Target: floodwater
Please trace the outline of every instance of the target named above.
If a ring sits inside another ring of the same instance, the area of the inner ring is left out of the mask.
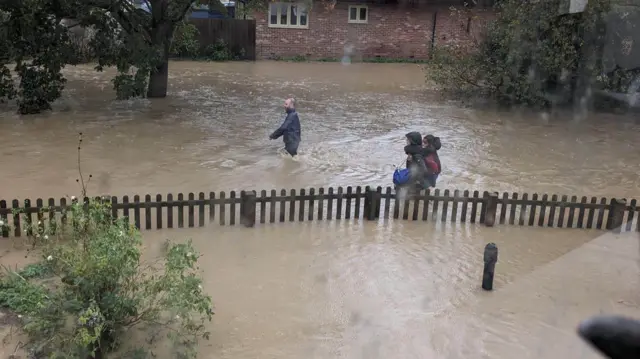
[[[51,114],[19,118],[10,106],[0,107],[0,199],[77,196],[77,132],[83,132],[82,165],[85,176],[92,174],[88,193],[122,195],[254,189],[301,188],[346,185],[389,185],[393,165],[403,161],[404,134],[414,130],[442,137],[440,188],[627,197],[640,197],[640,165],[637,160],[639,123],[631,117],[598,114],[578,117],[566,112],[542,113],[464,109],[443,101],[426,88],[422,68],[414,64],[254,63],[212,63],[172,62],[170,96],[163,100],[113,101],[109,74],[97,74],[88,65],[67,69],[68,89]],[[225,227],[144,232],[149,255],[155,254],[164,238],[192,238],[202,253],[206,286],[216,305],[212,339],[201,347],[202,358],[368,358],[597,358],[572,332],[579,319],[602,311],[640,315],[636,296],[640,256],[635,232],[614,239],[595,231],[522,228],[502,226],[490,229],[472,225],[390,221],[375,223],[338,221],[265,225],[252,229]],[[303,127],[301,154],[295,161],[278,154],[283,143],[267,139],[283,118],[282,102],[286,96],[296,96]],[[501,249],[494,293],[478,291],[483,246],[493,240]],[[3,249],[3,263],[22,258]]]

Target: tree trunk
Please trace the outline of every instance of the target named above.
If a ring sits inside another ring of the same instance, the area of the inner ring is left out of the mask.
[[[163,98],[167,96],[168,84],[168,56],[163,56],[163,61],[155,70],[150,73],[147,96],[149,98]]]
[[[153,34],[152,38],[155,45],[161,48],[162,52],[162,62],[157,65],[155,69],[151,71],[149,79],[147,98],[163,98],[167,96],[168,84],[168,71],[169,55],[173,32],[174,25],[170,22],[166,22],[161,24],[152,30]]]

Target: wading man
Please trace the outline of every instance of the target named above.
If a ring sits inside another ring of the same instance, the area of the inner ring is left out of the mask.
[[[280,127],[268,137],[272,140],[276,139],[282,136],[285,147],[285,149],[292,157],[297,155],[298,148],[301,138],[301,130],[299,118],[295,108],[295,98],[287,98],[284,103],[284,107],[286,114],[285,120]]]

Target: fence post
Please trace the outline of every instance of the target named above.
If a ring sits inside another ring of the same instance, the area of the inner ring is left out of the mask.
[[[9,235],[9,231],[8,216],[6,213],[7,209],[7,204],[5,200],[0,200],[0,212],[5,212],[0,214],[0,236],[6,239]]]
[[[255,225],[256,215],[256,191],[249,191],[247,192],[243,192],[241,196],[241,206],[240,210],[241,216],[241,222],[247,227],[252,227]]]
[[[607,230],[613,230],[617,233],[621,233],[624,217],[624,213],[626,209],[626,199],[621,199],[611,198],[607,221]]]
[[[365,200],[364,207],[365,219],[370,220],[376,220],[378,216],[377,210],[379,207],[376,200],[378,199],[377,192],[376,190],[368,186],[367,186],[365,190]]]
[[[495,266],[498,260],[498,249],[495,243],[489,243],[485,246],[484,253],[484,263],[482,283],[482,289],[489,291],[491,291],[493,287],[494,274],[495,270]]]
[[[490,193],[486,200],[484,208],[484,224],[488,227],[493,227],[495,223],[497,209],[498,199],[498,192]]]

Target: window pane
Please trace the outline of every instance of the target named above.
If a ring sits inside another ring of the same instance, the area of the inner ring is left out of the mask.
[[[359,20],[364,21],[368,20],[367,19],[367,8],[363,8],[365,7],[361,8],[360,9],[360,15]]]
[[[273,3],[271,4],[270,5],[269,11],[270,17],[270,24],[277,24],[278,15],[277,11],[278,9],[278,5],[274,3]]]
[[[289,5],[287,4],[281,4],[280,7],[280,24],[282,25],[286,25],[288,24],[287,17],[289,9]]]
[[[298,9],[298,13],[299,23],[300,26],[307,26],[307,21],[308,13],[307,9],[305,5],[300,5]]]
[[[357,8],[355,7],[351,7],[350,10],[349,19],[352,20],[356,20],[357,18]]]
[[[290,25],[297,25],[297,17],[298,13],[297,6],[295,5],[291,5],[290,20]]]

